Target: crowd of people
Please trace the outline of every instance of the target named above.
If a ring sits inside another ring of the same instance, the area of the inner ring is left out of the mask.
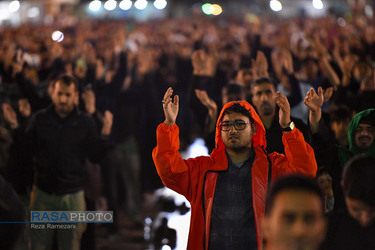
[[[375,156],[375,18],[366,16],[363,8],[353,8],[351,13],[341,17],[333,15],[318,18],[300,17],[285,18],[246,16],[215,18],[197,16],[192,19],[170,19],[126,25],[126,21],[107,21],[82,20],[66,25],[39,26],[24,24],[18,27],[0,27],[0,101],[2,105],[0,124],[0,169],[7,192],[19,209],[4,219],[15,218],[21,221],[29,218],[20,216],[28,208],[36,210],[95,210],[104,196],[107,209],[114,211],[114,222],[107,227],[110,236],[118,233],[118,211],[123,207],[135,226],[142,225],[141,203],[145,195],[165,185],[185,195],[192,204],[192,220],[189,247],[195,250],[205,246],[213,249],[229,242],[221,216],[232,208],[224,202],[230,192],[227,188],[230,180],[244,183],[240,176],[267,176],[266,168],[256,174],[236,169],[236,163],[242,162],[244,166],[272,166],[268,178],[261,181],[261,187],[249,194],[252,182],[238,186],[243,201],[238,204],[240,211],[247,209],[244,200],[255,198],[251,219],[242,225],[255,229],[245,234],[235,230],[254,249],[263,245],[263,236],[271,242],[264,247],[272,249],[272,216],[279,196],[275,192],[272,205],[266,209],[267,186],[284,174],[299,173],[315,179],[323,191],[323,213],[334,213],[347,207],[349,212],[332,220],[338,225],[344,220],[360,221],[356,232],[373,232],[374,200],[370,193],[360,196],[358,189],[345,185],[354,174],[344,178],[344,190],[341,185],[344,169],[353,157],[363,154]],[[195,173],[199,160],[186,164],[196,178],[193,183],[184,173],[186,165],[179,160],[178,152],[186,149],[197,137],[203,137],[216,165],[211,165],[203,159],[204,171]],[[61,235],[61,249],[94,249],[92,237],[80,243],[84,227],[69,235]],[[242,129],[251,135],[250,150],[239,154],[229,146]],[[52,236],[33,231],[29,235],[32,249],[53,245]],[[204,188],[205,178],[219,180],[221,195],[216,195],[215,189]],[[220,173],[215,176],[201,174],[211,167],[220,172],[226,168],[235,169],[226,177]],[[340,236],[329,228],[327,232],[333,240],[322,243],[330,249]],[[204,228],[202,205],[210,216],[211,228]],[[65,35],[62,41],[51,40],[51,34],[58,29]],[[305,186],[297,181],[291,189],[295,186],[319,195],[309,184]],[[265,215],[268,230],[262,231],[260,221]],[[369,236],[361,249],[375,245]],[[369,215],[352,215],[362,209],[368,211]],[[351,210],[352,200],[362,202]],[[234,216],[233,220],[243,224],[242,217]],[[73,200],[67,205],[60,205],[66,199]],[[246,112],[232,102],[237,100]],[[206,197],[202,199],[202,192],[211,192]],[[168,128],[177,124],[178,130]],[[361,222],[365,216],[369,222]],[[170,142],[164,138],[168,133]],[[18,233],[22,227],[15,227]]]

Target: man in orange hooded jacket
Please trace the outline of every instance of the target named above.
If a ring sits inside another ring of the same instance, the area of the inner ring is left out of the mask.
[[[185,196],[191,204],[191,220],[189,233],[188,248],[193,250],[206,249],[263,249],[263,238],[261,226],[265,210],[267,189],[271,181],[281,176],[289,174],[301,174],[311,177],[315,176],[317,167],[313,150],[305,141],[302,134],[294,125],[290,118],[290,106],[286,96],[278,92],[275,95],[276,102],[280,108],[279,117],[279,122],[284,132],[282,140],[285,148],[285,155],[274,152],[269,154],[265,151],[266,145],[265,130],[261,120],[251,105],[245,101],[230,102],[224,106],[218,119],[216,129],[215,148],[209,157],[199,157],[186,160],[182,159],[179,153],[179,129],[175,123],[179,108],[179,98],[176,94],[172,100],[173,89],[169,88],[166,92],[162,101],[165,118],[164,122],[157,127],[157,146],[153,151],[153,158],[159,175],[163,181],[164,185]]]

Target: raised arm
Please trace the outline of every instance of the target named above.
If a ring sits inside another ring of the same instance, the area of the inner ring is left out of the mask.
[[[19,126],[19,124],[16,113],[13,109],[10,104],[6,103],[3,103],[2,106],[4,117],[4,118],[9,125],[10,125],[11,129],[17,129]]]
[[[172,101],[173,88],[169,87],[166,92],[162,100],[165,119],[164,123],[167,125],[172,126],[175,124],[179,110],[179,96],[177,95],[175,95]]]
[[[279,107],[280,108],[279,113],[279,123],[282,128],[285,128],[289,126],[291,122],[290,113],[290,105],[286,96],[280,92],[278,90],[274,95],[274,97],[276,101],[276,103]]]
[[[275,176],[291,173],[296,174],[302,174],[311,177],[315,177],[317,166],[314,152],[312,148],[305,140],[301,131],[296,128],[291,128],[291,131],[284,131],[282,139],[285,151],[285,155],[280,154],[276,153],[271,154],[271,158],[273,159],[273,165],[275,170],[273,174]],[[290,111],[290,106],[288,100],[285,95],[279,92],[275,93],[276,104],[280,107],[279,116],[279,123],[282,128],[287,128],[291,124]]]
[[[321,108],[323,104],[324,100],[325,93],[320,86],[318,89],[318,93],[317,94],[313,88],[307,94],[304,102],[306,106],[310,109],[309,120],[309,127],[312,134],[312,145],[314,149],[317,161],[319,165],[325,165],[328,171],[331,171],[331,167],[337,165],[338,154],[337,147],[334,142],[334,139],[329,131],[329,129],[322,118],[322,113]],[[330,94],[332,90],[328,90],[328,94]]]
[[[324,102],[324,94],[323,90],[320,86],[318,89],[318,93],[317,94],[313,88],[309,90],[306,96],[304,101],[305,105],[309,108],[310,111],[309,116],[309,123],[312,134],[316,134],[318,132],[319,126],[319,121],[321,120],[322,114],[321,108]]]
[[[207,91],[203,90],[195,89],[195,93],[200,102],[208,109],[209,121],[208,128],[208,132],[211,133],[215,131],[216,125],[217,116],[218,110],[216,102],[208,96]]]
[[[162,100],[165,117],[165,121],[159,125],[156,132],[157,138],[157,145],[152,152],[152,156],[158,173],[164,185],[185,196],[188,200],[192,200],[192,196],[196,187],[197,177],[199,174],[199,165],[191,166],[197,163],[196,159],[183,160],[179,153],[179,129],[175,122],[179,109],[178,96],[172,97],[173,92],[172,88],[168,88]]]

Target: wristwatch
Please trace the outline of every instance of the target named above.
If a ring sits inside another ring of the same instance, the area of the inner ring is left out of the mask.
[[[293,130],[294,130],[295,126],[294,122],[292,120],[287,127],[283,128],[282,127],[282,131],[289,132]]]

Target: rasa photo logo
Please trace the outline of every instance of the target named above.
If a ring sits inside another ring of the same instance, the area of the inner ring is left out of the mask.
[[[113,211],[31,211],[30,214],[31,229],[74,229],[78,223],[113,223]]]

